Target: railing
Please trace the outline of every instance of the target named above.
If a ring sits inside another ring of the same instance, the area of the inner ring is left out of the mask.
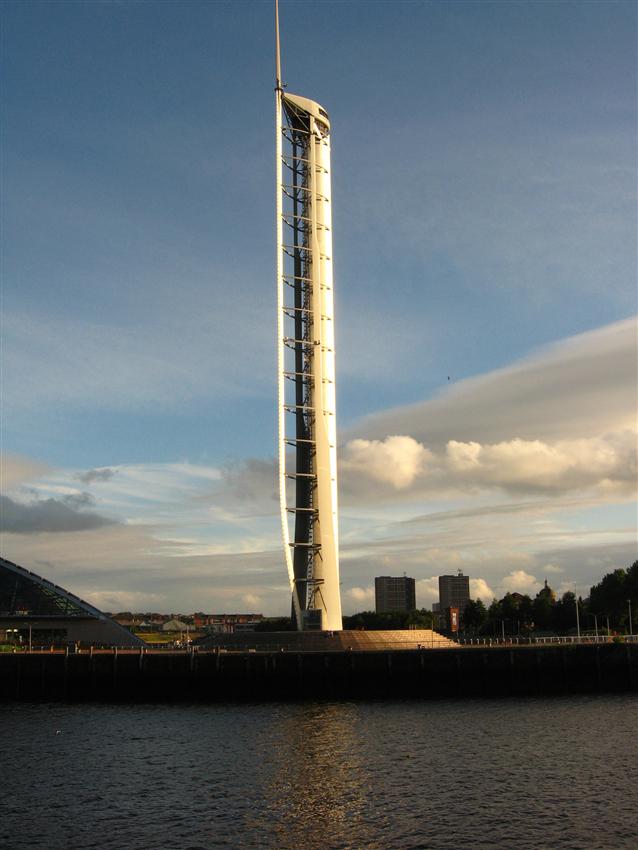
[[[366,645],[309,647],[283,646],[279,643],[262,643],[251,645],[224,645],[202,647],[194,646],[183,648],[170,645],[162,646],[101,647],[87,646],[74,647],[49,645],[45,646],[33,646],[30,651],[28,645],[17,645],[10,648],[5,644],[1,651],[6,653],[83,655],[112,654],[160,654],[171,653],[179,655],[221,653],[293,653],[297,652],[312,653],[329,653],[349,651],[366,652],[398,650],[420,650],[465,647],[483,647],[602,644],[617,643],[638,644],[638,635],[628,635],[534,636],[490,637],[463,637],[458,639],[424,640],[418,643],[414,641],[393,641],[389,643],[371,642]]]
[[[572,644],[606,644],[614,642],[631,643],[638,643],[638,635],[616,635],[610,636],[606,635],[556,636],[533,636],[487,637],[459,638],[459,644],[463,646],[507,646]]]

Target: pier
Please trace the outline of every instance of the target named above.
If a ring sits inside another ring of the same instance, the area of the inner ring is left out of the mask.
[[[638,644],[610,643],[548,646],[492,647],[467,646],[441,650],[428,648],[373,651],[337,650],[333,651],[213,650],[166,651],[142,649],[96,649],[5,653],[0,656],[0,700],[195,701],[384,698],[413,698],[417,699],[499,697],[638,691]]]

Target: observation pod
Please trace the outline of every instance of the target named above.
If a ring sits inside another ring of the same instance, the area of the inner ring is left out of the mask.
[[[328,114],[317,102],[284,92],[278,84],[276,92],[277,227],[279,465],[281,517],[286,563],[291,587],[293,612],[298,629],[342,630],[342,621],[339,579],[334,326],[330,168],[330,124]]]

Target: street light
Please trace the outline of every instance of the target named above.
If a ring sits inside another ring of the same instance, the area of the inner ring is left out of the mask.
[[[590,616],[594,618],[595,628],[595,636],[597,640],[599,636],[598,631],[598,627],[597,614],[589,612],[586,612],[588,616]]]
[[[633,636],[632,614],[631,601],[631,599],[627,599],[629,614],[629,636]]]
[[[576,616],[577,632],[577,636],[579,643],[581,638],[580,627],[579,614],[579,610],[578,597],[576,592],[575,595]]]

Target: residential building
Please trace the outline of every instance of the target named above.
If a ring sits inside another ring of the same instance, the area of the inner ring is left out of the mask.
[[[449,575],[439,576],[439,596],[440,610],[445,611],[450,608],[457,608],[462,619],[468,600],[470,600],[469,581],[469,576],[465,576],[460,569],[457,575]]]
[[[375,577],[375,608],[377,613],[408,612],[416,610],[415,579],[405,576],[397,577],[387,576]]]

